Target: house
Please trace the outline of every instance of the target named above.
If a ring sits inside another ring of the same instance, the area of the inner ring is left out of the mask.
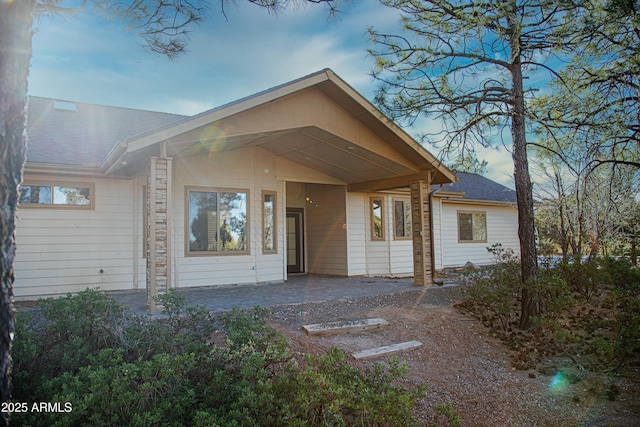
[[[330,70],[324,70],[192,117],[31,97],[29,101],[28,150],[18,214],[15,294],[18,299],[75,292],[91,286],[106,290],[146,288],[149,310],[156,310],[154,297],[168,288],[285,281],[290,274],[309,273],[345,276],[412,276],[417,285],[431,285],[435,270],[461,261],[485,262],[486,246],[493,241],[516,241],[512,199],[488,200],[468,186],[495,184],[479,176],[465,175],[456,183],[456,175]],[[462,225],[458,235],[456,221]]]
[[[495,260],[487,248],[500,243],[503,248],[512,250],[515,255],[519,255],[518,218],[516,195],[515,191],[477,174],[460,172],[455,172],[459,181],[439,186],[432,186],[434,234],[434,261],[436,270],[458,267],[470,262],[478,266],[493,264]]]

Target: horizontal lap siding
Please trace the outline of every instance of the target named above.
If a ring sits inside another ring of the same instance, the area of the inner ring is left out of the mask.
[[[366,237],[365,241],[367,256],[367,274],[373,276],[409,276],[413,275],[413,248],[411,239],[396,239],[394,236],[394,212],[393,208],[395,199],[408,199],[407,193],[389,194],[378,194],[372,193],[367,196],[366,205]],[[384,205],[383,219],[384,235],[384,240],[373,240],[371,237],[371,222],[370,201],[371,197],[382,198]]]
[[[34,208],[19,207],[17,227],[17,250],[15,262],[16,280],[14,291],[17,298],[62,294],[81,291],[88,287],[106,290],[131,289],[133,281],[133,182],[124,180],[95,180],[95,210],[76,209]],[[56,182],[55,177],[48,177],[52,182]],[[69,177],[58,181],[69,182]]]
[[[399,276],[413,276],[413,245],[412,240],[394,240],[391,244],[391,251],[392,255],[391,260],[391,274]]]
[[[464,265],[468,261],[478,265],[485,265],[494,263],[492,255],[486,249],[499,242],[505,249],[511,249],[519,255],[519,244],[517,230],[517,210],[511,207],[476,205],[442,202],[442,251],[443,267],[455,267]],[[459,211],[481,211],[486,212],[487,228],[487,242],[473,243],[458,243],[458,234],[457,213]]]
[[[306,217],[307,237],[308,269],[310,273],[347,276],[348,272],[347,263],[347,240],[345,212],[346,208],[345,195],[345,188],[341,186],[307,184],[306,188],[311,199],[315,202],[309,205],[305,211]]]
[[[173,205],[174,231],[173,247],[174,271],[174,286],[187,287],[253,283],[284,280],[284,234],[285,214],[283,184],[275,178],[276,172],[275,157],[266,151],[259,149],[241,149],[235,151],[206,156],[182,158],[174,161],[175,172]],[[186,240],[188,236],[185,228],[186,202],[185,187],[198,187],[220,189],[249,190],[248,231],[249,253],[196,256],[186,256]],[[262,190],[277,193],[277,254],[264,254],[262,248]]]
[[[365,241],[367,256],[367,274],[371,276],[385,276],[391,274],[390,259],[390,249],[389,238],[392,227],[390,221],[392,209],[391,198],[385,195],[372,193],[367,195],[365,207],[366,213],[366,234]],[[371,231],[372,227],[371,220],[371,197],[383,198],[383,216],[384,240],[373,240],[371,236]]]
[[[367,267],[366,262],[367,256],[365,242],[368,237],[366,225],[366,215],[368,211],[368,197],[362,193],[347,193],[347,211],[348,253],[348,273],[350,276],[367,274]]]
[[[436,270],[441,270],[443,267],[442,244],[442,227],[441,214],[442,206],[441,199],[433,196],[432,201],[433,234],[434,261]]]

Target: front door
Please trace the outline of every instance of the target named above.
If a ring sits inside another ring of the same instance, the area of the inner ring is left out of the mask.
[[[286,218],[287,252],[287,273],[304,273],[304,266],[303,213],[303,209],[287,209]]]

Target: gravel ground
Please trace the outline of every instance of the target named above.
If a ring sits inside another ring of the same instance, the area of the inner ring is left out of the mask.
[[[487,329],[474,319],[463,315],[452,305],[460,299],[460,287],[446,286],[357,299],[271,307],[270,322],[290,340],[293,351],[322,354],[333,346],[341,347],[350,354],[358,351],[405,341],[416,340],[424,344],[420,347],[399,355],[400,359],[409,365],[410,372],[406,379],[407,385],[427,383],[427,396],[416,405],[416,414],[420,425],[449,425],[432,409],[435,404],[454,403],[464,426],[569,426],[628,427],[640,425],[637,384],[631,384],[627,387],[620,381],[622,393],[614,403],[593,391],[599,388],[584,381],[575,384],[531,371],[519,371],[512,367],[508,349],[491,335]],[[391,323],[379,329],[329,337],[307,337],[300,328],[306,324],[351,320],[383,317]],[[355,365],[363,368],[377,362],[385,362],[384,358],[371,361],[352,361]]]

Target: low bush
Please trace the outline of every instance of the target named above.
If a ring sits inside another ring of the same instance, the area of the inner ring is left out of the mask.
[[[465,300],[460,307],[472,312],[513,348],[517,349],[516,366],[523,369],[532,369],[542,356],[554,355],[567,356],[582,368],[583,363],[596,371],[626,364],[640,365],[640,271],[624,258],[608,258],[543,266],[535,282],[529,284],[541,313],[534,323],[535,327],[529,331],[516,331],[517,320],[520,310],[520,264],[517,258],[497,245],[489,249],[494,255],[496,264],[485,268],[468,270],[464,276],[464,290]]]
[[[562,262],[554,269],[567,283],[572,291],[584,298],[588,301],[594,293],[611,283],[611,278],[604,260],[598,258],[586,261],[582,261],[578,258],[569,262]]]
[[[14,350],[14,402],[58,402],[64,410],[71,403],[71,411],[14,413],[10,423],[15,426],[256,426],[335,426],[354,425],[405,426],[414,424],[411,411],[416,400],[424,395],[424,387],[408,389],[400,385],[408,369],[392,358],[385,367],[378,363],[364,373],[350,365],[344,352],[334,348],[327,355],[295,359],[285,338],[265,321],[265,309],[235,310],[213,318],[204,309],[187,306],[179,292],[168,292],[160,302],[165,309],[164,317],[137,316],[125,311],[99,291],[88,290],[76,295],[60,299],[42,301],[38,310],[19,314]]]

